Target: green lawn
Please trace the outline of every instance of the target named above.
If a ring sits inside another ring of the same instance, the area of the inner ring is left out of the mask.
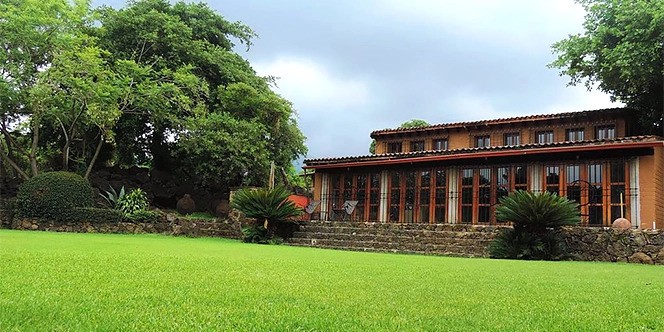
[[[151,235],[75,234],[0,230],[0,331],[181,330],[286,331],[444,331],[449,330],[470,331],[637,331],[664,330],[664,267],[607,263],[565,262],[533,262],[348,252],[281,246],[250,245],[230,240],[207,238],[181,238]]]

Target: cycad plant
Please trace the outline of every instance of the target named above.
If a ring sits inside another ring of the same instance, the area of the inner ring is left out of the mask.
[[[266,243],[276,234],[282,237],[287,237],[292,229],[289,225],[294,219],[302,214],[302,209],[296,206],[292,201],[288,200],[290,194],[289,190],[283,187],[278,186],[272,189],[265,188],[249,189],[242,189],[235,193],[231,202],[231,207],[238,210],[246,215],[247,217],[256,219],[256,224],[250,229],[243,230],[245,237],[245,242],[249,242]]]
[[[511,222],[514,228],[505,228],[496,238],[489,248],[492,257],[501,258],[550,260],[563,258],[566,254],[565,245],[559,235],[558,229],[564,226],[577,225],[580,220],[579,205],[575,202],[563,197],[548,192],[536,193],[525,191],[516,191],[507,196],[500,199],[500,204],[496,210],[496,217],[498,221]]]

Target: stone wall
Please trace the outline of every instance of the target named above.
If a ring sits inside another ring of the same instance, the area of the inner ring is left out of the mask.
[[[664,230],[650,230],[632,229],[624,230],[609,228],[577,227],[567,228],[562,231],[568,247],[575,260],[592,261],[629,262],[652,264],[660,264],[664,265]]]
[[[5,225],[12,229],[23,230],[35,230],[61,232],[92,233],[106,233],[139,234],[149,233],[166,235],[199,237],[203,236],[208,237],[218,237],[238,239],[242,238],[241,228],[245,225],[245,221],[229,220],[231,219],[211,221],[200,219],[190,219],[174,216],[176,215],[167,215],[164,219],[154,223],[140,223],[118,222],[109,223],[89,222],[58,222],[21,218],[15,218],[11,224]]]

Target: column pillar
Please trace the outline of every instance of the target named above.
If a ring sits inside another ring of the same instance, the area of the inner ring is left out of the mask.
[[[325,221],[329,220],[329,210],[328,212],[329,206],[329,174],[323,173],[321,177],[321,190],[320,195],[321,199],[320,212],[320,220]]]
[[[447,203],[447,223],[459,223],[459,215],[458,211],[459,207],[459,176],[460,172],[459,168],[455,167],[447,168]]]
[[[388,222],[388,209],[389,203],[388,198],[389,200],[388,187],[388,171],[381,171],[380,176],[380,193],[379,216],[378,218],[380,222]]]

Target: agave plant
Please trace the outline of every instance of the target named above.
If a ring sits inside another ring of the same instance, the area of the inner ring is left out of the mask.
[[[566,254],[565,245],[557,231],[560,227],[579,224],[580,214],[577,203],[566,198],[548,192],[542,193],[536,193],[525,191],[517,191],[500,199],[500,205],[496,210],[496,220],[512,222],[514,226],[513,229],[504,229],[496,238],[489,248],[491,256],[498,258],[527,259],[544,259],[549,260],[563,258]]]
[[[272,189],[264,188],[239,190],[233,197],[231,203],[231,207],[240,211],[248,217],[257,219],[257,227],[261,227],[266,230],[266,237],[269,238],[276,232],[280,231],[278,228],[280,224],[291,221],[296,217],[301,215],[303,211],[292,202],[288,198],[290,191],[283,187],[276,187]]]
[[[106,191],[103,193],[99,193],[100,196],[104,198],[109,205],[110,207],[115,209],[117,206],[118,201],[120,201],[125,195],[125,190],[124,186],[122,186],[118,194],[112,186],[109,186],[110,191]]]

